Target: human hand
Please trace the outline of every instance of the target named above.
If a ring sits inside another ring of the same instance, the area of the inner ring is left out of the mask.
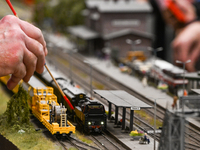
[[[3,76],[11,74],[11,78],[9,80],[7,84],[8,89],[13,89],[18,83],[22,78],[25,82],[28,82],[31,76],[33,75],[34,71],[37,71],[38,73],[42,73],[44,68],[45,58],[47,54],[46,42],[44,40],[41,30],[27,22],[23,21],[16,17],[11,15],[10,15],[3,17],[0,21],[0,77]]]
[[[197,17],[195,8],[192,3],[194,2],[191,0],[181,0],[183,1],[178,0],[170,1],[166,0],[165,2],[164,0],[166,6],[164,7],[163,12],[163,16],[168,24],[170,24],[176,31],[177,32],[187,24],[195,20],[196,20]]]
[[[191,0],[185,0],[179,1],[181,0],[177,0],[175,1],[177,5],[183,13],[184,14],[186,23],[188,23],[196,19],[197,17],[194,6],[192,4],[193,1]]]
[[[200,55],[200,21],[195,21],[197,22],[194,22],[185,27],[177,36],[174,40],[172,44],[172,45],[174,52],[174,60],[178,60],[184,62],[185,62],[190,59],[191,61],[191,62],[186,64],[186,69],[191,72],[196,70],[195,68],[195,64],[196,64]]]

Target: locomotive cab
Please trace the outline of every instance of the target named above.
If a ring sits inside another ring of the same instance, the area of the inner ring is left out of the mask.
[[[75,113],[76,111],[77,116],[84,125],[84,130],[88,132],[100,132],[106,128],[107,115],[106,115],[104,106],[100,103],[96,101],[87,100],[89,101],[85,102],[81,103],[82,102],[80,100],[79,106],[75,108]],[[81,107],[80,105],[81,104]]]
[[[103,105],[99,103],[95,102],[89,102],[91,103],[88,102],[83,103],[85,104],[83,113],[86,114],[91,114],[89,115],[96,114],[100,114],[105,113],[105,110]]]

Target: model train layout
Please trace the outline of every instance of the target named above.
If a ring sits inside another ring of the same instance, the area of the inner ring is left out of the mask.
[[[46,70],[41,74],[34,74],[38,77],[43,81],[49,86],[53,87],[60,103],[63,103],[68,109],[68,116],[72,118],[80,125],[81,125],[84,130],[85,131],[89,133],[90,132],[101,132],[106,129],[107,119],[107,114],[106,116],[104,105],[99,102],[95,100],[91,100],[86,94],[84,91],[78,88],[74,85],[70,83],[70,81],[60,74],[51,70],[51,72],[64,93],[67,97],[73,106],[74,110],[71,109],[65,101],[57,88],[56,84],[53,81],[51,77]]]
[[[37,73],[35,77],[34,75],[27,84],[24,81],[22,85],[32,97],[31,109],[33,113],[46,127],[52,134],[58,133],[63,134],[65,133],[61,131],[56,131],[53,127],[63,126],[62,122],[68,122],[63,120],[59,115],[64,115],[64,110],[67,109],[68,118],[74,119],[84,130],[84,131],[88,133],[93,132],[97,132],[99,133],[106,129],[107,119],[107,114],[106,116],[104,105],[99,102],[95,100],[91,100],[85,93],[84,91],[78,88],[73,85],[62,75],[56,72],[52,71],[52,73],[62,90],[69,100],[75,109],[72,110],[62,96],[58,89],[56,85],[47,71],[45,70],[41,75]],[[75,128],[69,121],[66,125],[74,128],[73,130],[65,130],[68,131],[64,134],[75,133]],[[2,82],[6,84],[9,77],[1,77]],[[66,108],[62,108],[58,103],[63,104]],[[14,92],[17,92],[17,86],[14,90]],[[43,84],[41,80],[45,82]],[[55,94],[52,94],[54,90]],[[48,85],[49,87],[45,86]],[[56,123],[53,122],[58,122]],[[60,130],[62,129],[57,129]]]
[[[71,124],[67,118],[66,109],[64,105],[63,107],[61,102],[59,105],[57,101],[57,97],[54,93],[54,89],[52,87],[48,87],[39,80],[34,76],[32,76],[28,83],[22,82],[22,87],[28,92],[31,97],[31,100],[29,101],[28,102],[33,115],[54,135],[61,135],[63,136],[72,134],[70,133],[75,133],[75,127],[72,123]],[[1,78],[1,82],[2,80],[5,84],[9,78],[6,76]],[[16,92],[17,87],[16,87],[13,92]]]
[[[163,60],[156,58],[151,58],[144,61],[135,60],[133,61],[128,63],[124,63],[124,65],[130,67],[128,68],[132,69],[131,73],[132,72],[139,74],[139,76],[147,76],[149,80],[149,81],[153,81],[158,87],[159,83],[164,83],[167,85],[168,89],[169,92],[175,95],[178,95],[179,90],[182,90],[183,83],[186,87],[188,85],[188,81],[186,78],[185,81],[181,75],[185,72],[183,71],[188,72],[184,70],[164,60]]]

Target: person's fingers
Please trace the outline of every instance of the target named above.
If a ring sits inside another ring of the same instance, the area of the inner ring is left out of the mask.
[[[22,62],[21,64],[17,66],[16,71],[12,74],[10,79],[8,80],[7,84],[7,88],[11,90],[16,86],[19,82],[26,74],[26,68],[24,64]]]
[[[29,35],[29,37],[34,39],[41,43],[44,47],[46,47],[46,43],[44,39],[43,35],[40,29],[29,23],[25,21],[21,20],[19,23],[19,24],[21,28],[28,37]]]
[[[196,16],[195,9],[191,3],[192,2],[190,2],[186,0],[180,1],[181,0],[176,0],[176,3],[177,5],[184,14],[186,21],[187,22],[194,21],[192,20],[196,19]]]
[[[19,28],[29,37],[36,40],[43,45],[43,49],[45,53],[46,56],[48,52],[46,47],[46,43],[44,39],[43,35],[40,29],[29,23],[25,21],[21,20],[18,18],[12,15],[8,15],[4,17],[1,21],[3,24],[4,22],[6,26],[12,26],[14,30],[15,29],[17,30]]]
[[[45,53],[45,57],[48,53],[47,47],[45,47],[44,51]]]
[[[190,53],[189,58],[195,62],[198,60],[200,53],[200,43],[198,42],[196,42],[196,44],[193,48],[193,49]]]
[[[188,54],[189,51],[191,46],[190,42],[182,40],[178,41],[174,41],[172,46],[174,50],[174,60],[177,61],[175,60],[183,61],[183,62],[187,60]]]
[[[36,40],[43,45],[43,50],[46,56],[48,52],[46,47],[46,43],[44,39],[43,35],[40,29],[24,21],[21,22],[24,22],[20,24],[21,29],[22,29],[27,36],[31,38]]]
[[[191,49],[189,56],[187,57],[192,61],[186,65],[187,70],[192,72],[196,70],[195,67],[196,62],[197,62],[200,55],[200,44],[198,41],[195,46],[194,44],[192,51]]]
[[[36,40],[43,45],[43,49],[46,56],[48,52],[46,47],[46,43],[44,39],[43,35],[40,29],[31,24],[27,22],[22,20],[18,20],[20,27],[25,34],[29,37]]]
[[[28,82],[31,77],[34,73],[35,69],[36,71],[37,58],[33,53],[28,50],[25,50],[24,55],[23,62],[26,68],[26,74],[23,79],[25,82]]]
[[[44,68],[45,59],[45,55],[47,55],[47,52],[46,43],[44,39],[43,35],[40,29],[34,26],[27,22],[23,21],[16,17],[11,15],[6,16],[0,20],[1,22],[1,26],[0,30],[2,37],[4,41],[4,45],[9,45],[9,48],[8,46],[3,49],[7,53],[2,56],[6,56],[1,64],[1,65],[6,66],[6,68],[4,72],[0,74],[10,74],[12,75],[9,81],[8,82],[7,86],[9,89],[13,89],[18,83],[21,79],[22,79],[27,82],[30,78],[36,69],[37,73],[42,73]]]
[[[193,72],[197,69],[195,69],[195,64],[192,60],[191,62],[186,64],[185,66],[187,71],[192,72]]]
[[[25,44],[28,50],[34,54],[37,57],[37,61],[36,70],[38,73],[42,73],[44,69],[45,59],[45,52],[43,50],[43,46],[37,41],[28,37],[26,37],[25,40]]]

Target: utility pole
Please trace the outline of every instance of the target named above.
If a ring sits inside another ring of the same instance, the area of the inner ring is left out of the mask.
[[[95,65],[90,62],[86,60],[84,60],[84,64],[85,63],[90,65],[90,90],[91,100],[92,98],[92,72],[93,68],[92,65]]]

